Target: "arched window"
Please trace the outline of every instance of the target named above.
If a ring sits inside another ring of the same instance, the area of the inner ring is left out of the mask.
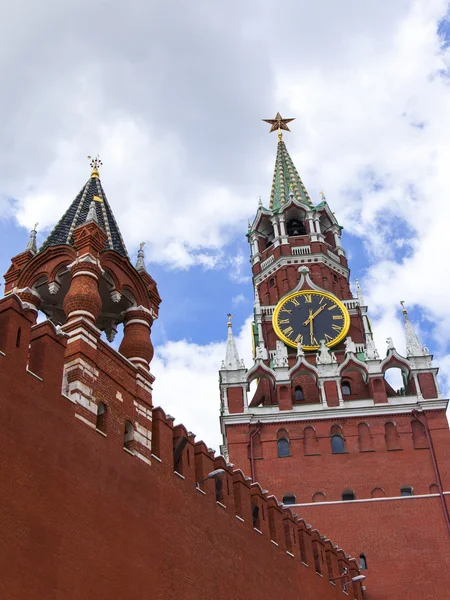
[[[303,391],[301,386],[296,386],[295,389],[295,401],[303,401],[304,399]]]
[[[330,432],[331,434],[331,443],[332,453],[346,453],[345,447],[342,429],[341,425],[333,425]]]
[[[128,449],[131,449],[133,443],[134,437],[134,430],[133,425],[130,420],[129,422],[128,419],[125,423],[124,438],[124,447]]]
[[[368,569],[367,565],[367,561],[366,557],[364,553],[361,553],[360,556],[360,569],[362,570],[366,570]]]
[[[306,229],[304,225],[300,220],[296,219],[290,219],[287,223],[287,232],[288,236],[292,236],[305,235],[306,233]]]
[[[304,455],[319,455],[320,453],[319,444],[316,436],[316,432],[314,428],[309,426],[304,429]]]
[[[417,420],[413,420],[411,423],[412,432],[413,444],[414,449],[421,449],[429,447],[428,442],[423,424]]]
[[[16,341],[16,347],[18,348],[20,347],[21,339],[21,327],[19,327],[17,332]]]
[[[343,381],[342,384],[341,389],[342,387],[342,393],[344,396],[353,394],[352,393],[350,383],[347,381]]]
[[[380,487],[375,487],[377,488],[373,488],[371,492],[371,496],[372,498],[376,498],[385,497],[386,495],[385,491],[384,489]]]
[[[312,502],[324,502],[326,499],[326,494],[323,492],[319,491],[315,493],[314,493],[312,497]]]
[[[290,447],[289,440],[285,438],[280,438],[282,439],[278,439],[277,443],[278,451],[278,457],[286,457],[290,456]]]
[[[106,406],[103,402],[99,402],[97,407],[96,428],[98,430],[104,433],[106,428]]]
[[[374,447],[374,444],[369,425],[366,423],[358,423],[358,438],[359,450],[362,452],[373,451]]]
[[[287,494],[283,496],[282,501],[284,505],[292,505],[296,503],[296,496],[293,494]]]
[[[272,245],[273,241],[274,240],[268,239],[267,238],[265,245],[266,249],[270,247]]]
[[[341,435],[334,435],[331,437],[331,441],[332,453],[344,453],[346,452],[345,447],[344,440]]]
[[[385,425],[385,438],[386,446],[387,450],[401,450],[400,438],[398,433],[396,424],[393,422],[386,422]]]
[[[274,278],[270,278],[269,283],[269,287],[273,287],[275,284],[275,280]]]
[[[401,494],[401,496],[413,496],[413,487],[409,485],[405,485],[407,486],[402,486],[400,490]]]
[[[354,491],[349,489],[345,489],[342,493],[342,500],[345,501],[349,501],[357,499]]]

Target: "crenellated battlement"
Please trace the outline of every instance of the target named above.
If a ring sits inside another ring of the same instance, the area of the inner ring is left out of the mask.
[[[109,483],[99,481],[89,484],[90,493],[95,497],[102,495],[103,485],[110,501],[118,502],[118,509],[133,529],[136,509],[145,501],[153,518],[146,525],[153,528],[158,518],[158,505],[165,497],[174,519],[177,511],[189,507],[190,523],[198,536],[211,535],[222,529],[228,532],[214,543],[222,549],[206,550],[209,559],[224,560],[230,550],[244,561],[238,568],[244,572],[252,568],[252,557],[258,555],[261,562],[283,573],[292,591],[309,585],[311,592],[298,597],[344,598],[342,584],[359,574],[357,563],[268,492],[200,441],[160,407],[152,408],[152,391],[153,377],[148,370],[131,362],[100,339],[100,333],[92,323],[81,316],[60,328],[47,321],[34,325],[35,313],[17,296],[12,294],[0,301],[0,385],[3,408],[16,424],[7,433],[25,431],[31,445],[38,443],[41,449],[38,457],[27,447],[14,449],[20,455],[23,451],[27,457],[19,461],[18,470],[36,460],[46,465],[41,477],[54,483],[56,461],[64,460],[68,472],[63,477],[67,494],[64,503],[79,496],[77,476],[69,474],[74,464],[80,469],[93,456],[102,473],[114,472],[118,478],[133,478],[133,494],[124,505]],[[350,598],[362,599],[361,583],[350,583],[345,589]],[[335,584],[329,580],[341,576],[346,568],[348,573]],[[33,442],[37,422],[40,442]],[[187,535],[182,529],[173,539]],[[36,473],[40,468],[36,463],[31,470]],[[89,468],[81,477],[87,481]],[[209,475],[219,469],[217,477]]]

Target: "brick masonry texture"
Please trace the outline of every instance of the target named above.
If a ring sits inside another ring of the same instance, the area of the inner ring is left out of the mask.
[[[362,599],[360,583],[347,586],[348,595],[328,580],[348,568],[351,576],[358,574],[357,564],[310,526],[279,505],[276,500],[213,454],[181,426],[173,427],[173,421],[160,409],[151,409],[151,395],[135,382],[146,374],[98,339],[96,349],[81,339],[72,343],[48,322],[32,327],[17,297],[10,296],[0,302],[0,438],[1,442],[0,559],[2,566],[2,597],[8,600],[122,598],[167,600],[203,598],[259,600],[262,596],[285,597],[301,600],[351,598]],[[66,385],[76,384],[89,395],[94,406],[101,401],[108,407],[99,432],[95,427],[99,422],[90,408],[77,404],[62,392],[64,364],[74,366]],[[225,468],[218,504],[214,479],[201,484],[205,494],[195,484],[215,468]],[[136,432],[133,444],[124,449],[124,426],[128,419]],[[149,453],[137,433],[152,431],[153,455]],[[253,527],[252,510],[258,506],[257,531]],[[92,334],[92,325],[81,320],[78,324]]]

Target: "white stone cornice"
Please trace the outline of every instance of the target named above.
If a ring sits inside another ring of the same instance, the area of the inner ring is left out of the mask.
[[[329,267],[348,279],[350,271],[339,262],[337,262],[331,257],[321,252],[304,255],[281,255],[254,277],[254,282],[257,284],[266,279],[281,267],[293,264],[308,266],[308,259],[312,262],[319,262]]]
[[[360,401],[356,400],[345,402],[343,406],[330,407],[324,404],[315,404],[296,406],[291,410],[280,411],[278,406],[250,407],[247,413],[231,414],[223,417],[224,425],[250,424],[256,422],[266,424],[284,422],[315,421],[328,419],[332,420],[354,418],[361,419],[371,417],[387,417],[398,414],[411,414],[413,410],[433,411],[438,410],[447,410],[448,400],[444,399],[423,399],[419,401],[417,396],[390,398],[388,403],[376,404],[370,399]]]

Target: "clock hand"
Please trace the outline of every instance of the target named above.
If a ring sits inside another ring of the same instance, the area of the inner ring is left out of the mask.
[[[311,312],[309,319],[311,320],[309,321],[310,327],[310,341],[311,345],[314,345],[314,339],[313,321],[312,312],[310,309],[310,314]]]
[[[303,323],[305,326],[317,316],[321,311],[325,309],[327,305],[322,305],[314,314],[310,308],[310,313],[308,319]]]

